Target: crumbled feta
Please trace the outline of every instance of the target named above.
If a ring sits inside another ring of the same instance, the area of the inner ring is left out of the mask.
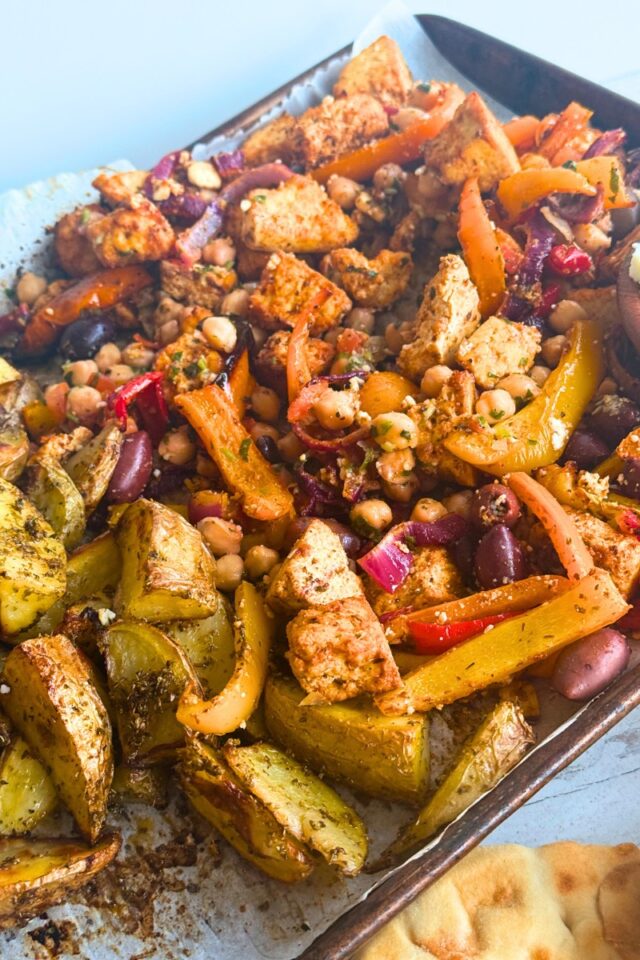
[[[629,268],[629,277],[640,285],[640,243],[635,243],[632,248],[633,250]]]
[[[99,608],[97,612],[99,621],[102,626],[108,626],[112,621],[116,619],[116,613],[108,608]]]

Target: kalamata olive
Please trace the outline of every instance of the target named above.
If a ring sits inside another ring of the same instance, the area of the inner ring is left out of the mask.
[[[351,558],[359,557],[362,546],[362,541],[349,527],[331,518],[323,518],[323,522],[327,524],[338,536],[347,555]],[[285,535],[284,549],[289,550],[307,528],[315,517],[298,517],[290,523]]]
[[[626,397],[610,394],[602,397],[597,401],[589,418],[589,425],[608,445],[611,450],[629,433],[640,424],[640,410],[634,402]]]
[[[563,462],[574,461],[579,469],[589,469],[605,459],[609,454],[609,448],[600,437],[587,430],[577,429],[570,438],[563,455]]]
[[[472,583],[473,579],[475,554],[477,543],[477,538],[470,534],[466,534],[457,541],[453,546],[451,550],[455,564],[459,569],[465,581]]]
[[[605,628],[577,641],[563,650],[555,665],[551,680],[552,686],[561,694],[571,700],[582,700],[590,698],[601,691],[626,668],[630,657],[630,647],[626,637],[616,629]]]
[[[622,471],[622,477],[619,481],[619,485],[622,492],[627,496],[634,499],[640,499],[640,459],[633,458],[625,461]]]
[[[481,539],[476,549],[474,569],[477,580],[480,586],[486,590],[521,579],[526,575],[526,563],[523,550],[519,542],[509,528],[503,524],[499,524],[492,527]]]
[[[139,431],[126,436],[123,441],[118,462],[110,481],[106,496],[107,500],[112,503],[118,503],[131,502],[140,495],[148,483],[152,469],[152,444],[148,433],[144,431]]]
[[[263,435],[256,440],[256,445],[258,449],[268,462],[273,463],[278,463],[282,462],[282,456],[275,442],[271,436]]]
[[[70,360],[82,360],[92,358],[104,344],[113,340],[116,332],[115,324],[107,315],[91,314],[80,319],[70,325],[65,329],[60,342],[60,351],[64,357]]]
[[[475,493],[471,502],[471,520],[478,528],[489,528],[501,523],[511,529],[521,516],[521,510],[519,502],[513,491],[501,483],[491,483],[480,487]]]

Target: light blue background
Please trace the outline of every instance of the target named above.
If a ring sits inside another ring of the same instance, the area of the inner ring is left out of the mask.
[[[325,0],[313,3],[287,0],[153,0],[104,0],[100,3],[71,0],[0,0],[3,40],[0,55],[0,191],[64,171],[84,169],[122,156],[145,168],[170,149],[189,142],[350,41],[383,4],[377,0]],[[640,97],[640,6],[630,0],[615,3],[590,0],[513,0],[509,3],[471,0],[407,2],[411,10],[444,14],[477,27],[632,96]]]

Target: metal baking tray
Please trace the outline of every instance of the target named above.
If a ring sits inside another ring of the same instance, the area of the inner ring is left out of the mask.
[[[560,733],[546,739],[494,788],[448,828],[428,851],[404,864],[316,937],[312,944],[298,956],[299,960],[344,960],[378,930],[532,796],[640,703],[640,662],[577,713]],[[627,130],[631,145],[640,145],[640,106],[592,82],[469,27],[440,16],[418,15],[415,19],[439,52],[472,83],[516,114],[532,113],[539,115],[560,110],[573,98],[594,109],[594,124],[606,129],[621,126]],[[332,62],[349,52],[346,47],[199,139],[200,144],[224,135],[235,137],[278,106],[295,85],[309,83]]]

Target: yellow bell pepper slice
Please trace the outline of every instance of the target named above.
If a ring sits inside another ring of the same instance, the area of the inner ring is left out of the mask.
[[[634,206],[636,200],[627,193],[625,186],[625,176],[624,169],[618,157],[609,155],[603,155],[576,162],[576,171],[583,176],[593,187],[602,186],[604,193],[603,198],[605,209],[618,209]]]
[[[511,471],[528,472],[556,461],[562,453],[571,435],[581,418],[604,374],[603,336],[595,322],[587,320],[577,322],[572,329],[570,348],[545,383],[540,394],[518,413],[495,428],[482,429],[476,417],[466,425],[451,432],[444,442],[446,449],[460,459],[496,476],[501,476]]]

